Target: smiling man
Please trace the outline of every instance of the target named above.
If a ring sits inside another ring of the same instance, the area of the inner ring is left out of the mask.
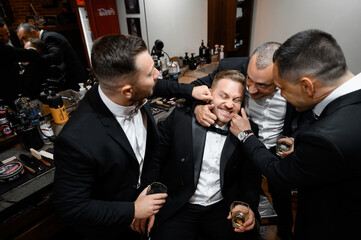
[[[246,82],[247,88],[245,94],[244,107],[248,116],[259,127],[259,138],[271,152],[275,154],[277,140],[281,135],[289,136],[293,133],[292,122],[296,114],[294,107],[285,100],[281,95],[281,91],[275,84],[273,76],[273,54],[279,47],[281,43],[273,42],[265,42],[255,49],[250,58],[245,57],[227,58],[221,60],[218,69],[211,74],[192,83],[196,86],[202,84],[211,85],[215,75],[220,71],[228,69],[235,69],[246,75]],[[272,196],[273,205],[278,215],[278,234],[281,240],[287,240],[291,239],[293,222],[291,193],[289,189],[280,189],[268,183],[268,188]],[[211,105],[198,105],[195,109],[196,118],[201,125],[206,126],[212,125],[216,121],[217,116],[209,110],[215,106]]]
[[[215,77],[211,89],[214,107],[211,111],[218,117],[215,123],[211,128],[206,128],[198,124],[190,109],[180,108],[175,110],[160,126],[161,141],[154,163],[158,165],[155,169],[160,169],[160,181],[168,187],[169,198],[157,216],[157,223],[151,238],[157,240],[176,239],[174,240],[197,239],[201,236],[205,239],[256,239],[256,233],[253,229],[255,225],[255,215],[259,216],[257,210],[261,180],[261,176],[243,154],[241,142],[228,131],[230,122],[233,116],[239,112],[244,95],[245,85],[245,77],[236,70],[227,70],[218,73]],[[244,227],[234,230],[230,220],[227,220],[231,203],[236,200],[240,200],[248,203],[251,207],[249,218]]]

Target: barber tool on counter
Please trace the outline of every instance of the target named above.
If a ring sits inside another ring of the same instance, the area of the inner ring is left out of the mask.
[[[20,124],[17,126],[16,131],[20,139],[23,148],[28,150],[31,148],[39,149],[43,147],[44,144],[42,139],[38,128],[39,122],[38,118],[39,110],[39,104],[34,101],[30,101],[30,99],[26,97],[19,96],[19,98],[14,101],[17,113],[17,118],[20,119]]]
[[[33,157],[34,157],[44,164],[45,165],[49,167],[52,165],[48,162],[49,161],[44,160],[39,152],[32,148],[30,148],[30,151]]]

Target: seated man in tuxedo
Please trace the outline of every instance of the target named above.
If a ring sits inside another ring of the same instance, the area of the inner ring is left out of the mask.
[[[246,112],[249,117],[259,127],[259,138],[270,151],[275,154],[277,140],[281,135],[288,136],[293,136],[296,124],[296,121],[299,129],[301,123],[306,121],[305,117],[299,116],[294,107],[281,96],[281,90],[275,85],[273,77],[273,57],[274,53],[279,47],[281,43],[273,42],[265,42],[256,48],[250,58],[246,57],[228,58],[222,59],[217,70],[205,77],[191,83],[196,86],[204,84],[210,87],[215,75],[220,71],[228,69],[233,69],[239,71],[246,76],[246,89],[243,104]],[[278,214],[277,233],[281,240],[288,240],[292,239],[292,228],[293,224],[292,209],[292,198],[290,189],[284,188],[280,188],[268,182],[268,189],[271,194],[273,206]],[[216,117],[210,110],[214,105],[198,105],[195,109],[196,118],[201,125],[206,126],[213,124]],[[285,153],[280,157],[285,157]]]
[[[240,141],[228,131],[229,124],[234,114],[240,111],[245,89],[245,77],[239,72],[235,70],[226,70],[217,74],[213,82],[211,89],[214,107],[212,111],[217,117],[216,123],[210,128],[206,128],[198,124],[195,117],[190,109],[182,108],[175,109],[171,115],[161,124],[160,129],[161,142],[154,161],[157,165],[156,169],[160,171],[160,181],[167,186],[169,196],[166,203],[160,211],[156,218],[157,223],[151,238],[155,240],[172,239],[196,239],[200,238],[213,239],[257,239],[257,233],[254,229],[259,199],[261,180],[261,175],[244,155],[242,149]],[[234,230],[230,221],[229,210],[231,203],[236,200],[240,200],[248,203],[251,209],[248,221],[239,229]]]

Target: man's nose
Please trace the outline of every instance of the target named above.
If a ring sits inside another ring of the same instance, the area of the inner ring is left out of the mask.
[[[233,108],[233,102],[230,98],[229,100],[226,100],[225,105],[226,108],[231,109]]]
[[[259,91],[258,90],[255,86],[256,85],[251,85],[247,88],[249,88],[249,93],[251,94],[255,94]]]
[[[159,77],[160,73],[159,73],[158,69],[155,68],[154,71],[155,71],[154,76],[154,80],[155,80]]]

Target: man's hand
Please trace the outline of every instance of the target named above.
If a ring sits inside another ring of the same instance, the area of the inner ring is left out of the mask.
[[[241,116],[237,114],[234,115],[231,121],[231,125],[230,130],[237,138],[239,132],[249,130],[251,129],[250,123],[243,107],[241,110]]]
[[[248,231],[253,229],[255,225],[255,216],[252,210],[250,208],[249,210],[248,219],[244,224],[243,226],[234,229],[235,232],[243,232]],[[227,219],[232,219],[231,212],[229,212]],[[235,210],[237,207],[236,205],[236,207]]]
[[[146,195],[149,186],[143,190],[134,203],[135,209],[134,219],[140,219],[147,218],[159,212],[159,210],[163,205],[165,203],[165,199],[168,195],[165,193],[158,194]]]
[[[145,219],[133,219],[133,221],[131,225],[131,229],[140,233],[145,233],[146,227],[148,233],[150,232],[154,225],[155,219],[155,215],[153,215]],[[147,227],[148,224],[148,229]]]
[[[192,96],[193,98],[201,101],[208,102],[212,100],[213,99],[211,93],[211,92],[207,86],[206,85],[202,85],[200,86],[194,87],[192,92]]]
[[[208,127],[214,124],[216,119],[217,119],[216,115],[211,112],[211,111],[214,107],[213,103],[209,105],[197,105],[194,110],[194,112],[196,116],[196,118],[199,124],[205,127]]]
[[[290,150],[283,152],[280,156],[282,159],[289,155],[290,154],[294,151],[294,138],[290,137],[287,137],[283,138],[279,138],[277,141],[277,143],[282,142],[284,142],[291,146]]]

